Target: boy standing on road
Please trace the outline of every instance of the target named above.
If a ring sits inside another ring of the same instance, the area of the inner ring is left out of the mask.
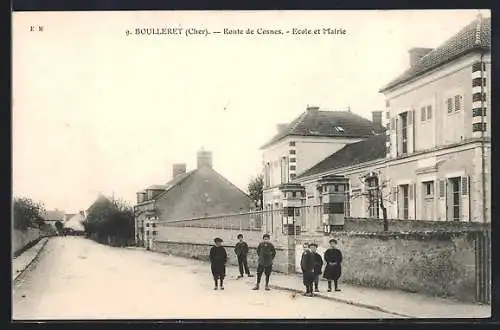
[[[303,251],[301,259],[301,268],[303,276],[303,283],[306,288],[305,296],[313,296],[313,292],[314,270],[314,256],[307,243],[303,243]]]
[[[314,282],[315,292],[319,292],[319,286],[318,288],[319,282],[319,275],[322,274],[323,260],[322,256],[318,253],[317,252],[317,244],[312,242],[309,246],[314,258]]]
[[[220,289],[224,290],[223,282],[225,277],[226,266],[227,258],[227,254],[225,249],[222,245],[223,240],[218,237],[214,239],[215,245],[211,248],[209,258],[211,265],[211,269],[214,280],[215,285],[214,290],[218,290],[218,280],[220,280]]]
[[[243,235],[239,233],[237,237],[238,241],[237,243],[236,243],[234,251],[237,256],[239,268],[240,276],[239,274],[238,279],[243,277],[245,271],[248,277],[254,277],[250,273],[247,260],[247,256],[249,251],[249,248],[247,244],[243,239]]]
[[[272,269],[273,261],[276,255],[276,251],[274,245],[270,242],[270,238],[269,234],[263,234],[263,241],[258,245],[257,250],[258,258],[257,277],[257,281],[256,285],[252,290],[259,290],[261,278],[263,273],[264,273],[266,277],[265,282],[265,290],[270,290],[269,285],[269,281]]]

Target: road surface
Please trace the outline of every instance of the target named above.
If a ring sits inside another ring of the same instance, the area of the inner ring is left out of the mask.
[[[393,315],[324,299],[307,297],[280,290],[252,291],[252,283],[247,279],[236,280],[236,274],[229,273],[225,283],[225,291],[215,291],[208,264],[200,261],[175,257],[134,248],[116,248],[98,244],[82,237],[57,237],[49,240],[37,263],[13,287],[13,320],[82,319],[136,319],[237,318],[249,319],[268,318],[374,318],[391,318]]]

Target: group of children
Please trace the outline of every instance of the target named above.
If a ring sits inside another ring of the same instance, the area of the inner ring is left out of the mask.
[[[272,270],[273,261],[276,255],[276,251],[274,246],[270,241],[270,237],[267,233],[263,235],[263,240],[257,247],[258,262],[257,273],[257,282],[253,290],[259,290],[262,277],[265,273],[265,290],[270,290],[269,285],[269,281]],[[211,269],[214,280],[214,290],[224,290],[223,284],[225,276],[225,270],[228,256],[225,249],[222,245],[223,240],[218,237],[214,239],[215,244],[210,251],[209,258],[211,265]],[[242,278],[245,272],[248,277],[253,277],[249,270],[247,258],[249,250],[247,243],[243,239],[243,234],[238,234],[238,242],[235,246],[235,253],[237,256],[240,274],[237,278]]]
[[[330,246],[325,252],[323,257],[318,253],[317,252],[317,243],[304,243],[303,247],[304,251],[301,258],[301,267],[303,275],[303,283],[306,288],[305,296],[313,296],[313,284],[314,286],[314,291],[319,293],[319,277],[322,273],[328,284],[328,292],[332,292],[332,280],[334,283],[334,287],[335,291],[341,291],[338,286],[338,279],[340,278],[341,274],[342,252],[336,247],[337,241],[334,239],[329,240]],[[322,271],[323,267],[323,258],[324,258],[326,264],[324,271]]]
[[[303,282],[306,287],[305,296],[313,296],[313,284],[316,292],[319,292],[319,275],[323,273],[323,277],[328,281],[328,292],[332,292],[332,280],[334,284],[335,291],[341,291],[338,287],[338,280],[341,275],[341,270],[342,254],[336,247],[337,241],[334,239],[329,240],[330,246],[325,252],[323,256],[326,264],[323,272],[323,258],[316,252],[317,248],[317,244],[313,243],[309,244],[305,243],[301,261],[301,266],[303,274]],[[265,276],[265,290],[270,290],[269,286],[269,282],[276,251],[274,246],[270,241],[270,236],[264,233],[262,242],[257,247],[258,262],[257,269],[257,281],[253,290],[259,290],[263,273]],[[211,248],[209,256],[214,283],[214,290],[224,290],[224,280],[226,273],[226,265],[228,258],[225,248],[222,246],[223,240],[218,237],[214,239],[215,245]],[[249,250],[247,243],[243,239],[243,234],[237,236],[238,241],[234,249],[238,262],[240,275],[237,278],[242,278],[245,274],[249,277],[253,277],[249,270],[247,258]]]

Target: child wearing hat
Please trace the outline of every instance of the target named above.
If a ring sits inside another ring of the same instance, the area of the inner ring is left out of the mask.
[[[333,238],[329,240],[330,246],[325,252],[324,257],[326,265],[324,272],[323,277],[328,280],[328,292],[332,292],[331,282],[334,281],[335,291],[342,291],[338,287],[338,279],[340,278],[341,274],[342,252],[336,247],[337,241]]]
[[[270,290],[269,283],[270,277],[272,270],[273,261],[276,255],[276,251],[274,245],[270,241],[270,234],[264,234],[262,242],[258,244],[257,251],[258,258],[257,277],[257,282],[253,290],[259,290],[262,276],[263,272],[265,275],[265,290]]]
[[[226,266],[227,258],[227,254],[225,249],[222,245],[223,240],[218,237],[214,239],[215,245],[211,247],[209,258],[211,265],[211,269],[214,280],[215,285],[214,290],[218,290],[218,279],[220,282],[220,289],[224,290],[223,282],[225,277]]]
[[[313,255],[313,261],[314,267],[313,265],[314,271],[314,279],[313,277],[314,283],[314,290],[315,292],[319,292],[319,286],[318,288],[319,282],[319,275],[322,274],[323,260],[322,256],[317,252],[317,247],[319,246],[315,243],[310,243],[309,246],[310,250]]]

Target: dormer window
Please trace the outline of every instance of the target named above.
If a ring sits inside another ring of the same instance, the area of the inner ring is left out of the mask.
[[[337,132],[342,133],[344,132],[344,128],[339,126],[336,126],[335,129]]]

